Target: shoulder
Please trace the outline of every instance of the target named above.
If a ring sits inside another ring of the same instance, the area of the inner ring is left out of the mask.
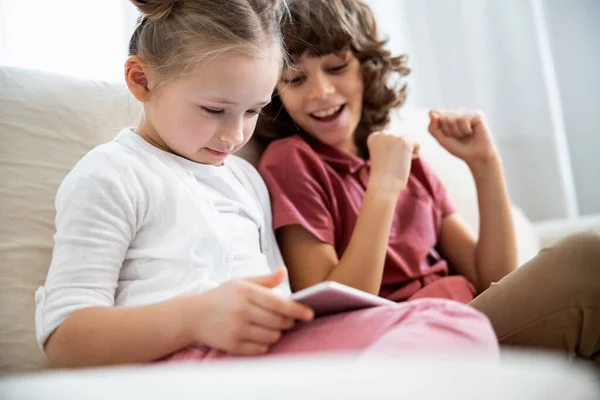
[[[129,157],[123,153],[122,146],[117,142],[110,142],[99,146],[91,150],[78,161],[66,177],[64,182],[87,180],[103,181],[120,180],[122,175],[120,172],[127,166]]]
[[[137,155],[118,142],[109,142],[95,148],[82,157],[65,177],[60,186],[57,195],[57,201],[61,198],[73,196],[89,198],[98,198],[108,195],[112,197],[131,197],[135,189],[139,187],[137,183],[144,174],[144,163]]]
[[[264,152],[259,163],[259,171],[263,174],[264,172],[289,171],[293,169],[295,171],[306,171],[314,173],[323,169],[325,164],[324,162],[311,146],[299,136],[293,136],[277,140],[270,144]]]
[[[320,160],[319,156],[305,140],[298,136],[293,136],[273,141],[264,152],[261,158],[261,164],[285,161],[290,162],[290,157],[296,159],[298,158],[310,160]]]

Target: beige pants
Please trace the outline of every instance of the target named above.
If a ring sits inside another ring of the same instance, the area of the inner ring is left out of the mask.
[[[492,286],[472,301],[471,305],[488,316],[495,330],[501,345],[512,346],[533,347],[557,350],[567,355],[575,355],[593,361],[600,366],[600,232],[587,232],[573,235],[540,252],[536,257]]]

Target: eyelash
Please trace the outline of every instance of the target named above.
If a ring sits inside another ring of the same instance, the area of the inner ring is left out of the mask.
[[[252,115],[262,115],[263,113],[263,108],[259,109],[253,110],[249,110],[246,112]]]
[[[284,79],[284,83],[288,85],[296,85],[304,82],[304,78],[302,77],[294,77],[296,78],[288,79]]]
[[[329,67],[329,71],[335,73],[343,71],[348,65],[348,63],[343,63],[345,64],[337,66],[330,68]]]
[[[207,114],[212,115],[220,115],[224,114],[224,110],[220,109],[213,109],[201,106],[201,110]]]
[[[348,65],[348,63],[343,63],[345,64],[333,67],[327,69],[328,73],[336,74],[342,72]],[[294,77],[296,78],[288,79],[284,80],[284,83],[290,85],[297,85],[304,82],[304,77]]]
[[[201,106],[201,110],[205,113],[212,116],[221,115],[225,114],[225,110],[221,109],[214,109]],[[262,107],[261,109],[251,110],[247,110],[246,112],[252,116],[257,115],[262,115],[263,111]]]

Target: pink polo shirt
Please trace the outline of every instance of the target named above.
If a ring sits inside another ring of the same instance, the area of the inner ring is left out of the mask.
[[[267,148],[260,161],[259,170],[267,185],[272,201],[274,229],[296,224],[301,225],[321,241],[333,245],[340,259],[348,246],[366,190],[369,172],[369,162],[317,141],[308,143],[298,135],[275,141]],[[420,158],[413,161],[406,189],[400,194],[392,225],[386,256],[380,296],[396,301],[401,301],[425,297],[441,297],[468,303],[473,299],[476,293],[473,285],[460,275],[449,275],[449,265],[440,256],[435,249],[443,218],[453,213],[454,209],[441,183],[430,168]]]

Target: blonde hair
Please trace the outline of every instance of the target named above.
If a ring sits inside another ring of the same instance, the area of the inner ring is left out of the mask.
[[[141,56],[144,62],[165,80],[193,72],[201,63],[225,52],[240,52],[251,55],[261,54],[268,47],[277,45],[284,55],[279,24],[283,9],[287,8],[285,0],[130,0],[141,13],[138,25],[130,40],[129,54]]]

